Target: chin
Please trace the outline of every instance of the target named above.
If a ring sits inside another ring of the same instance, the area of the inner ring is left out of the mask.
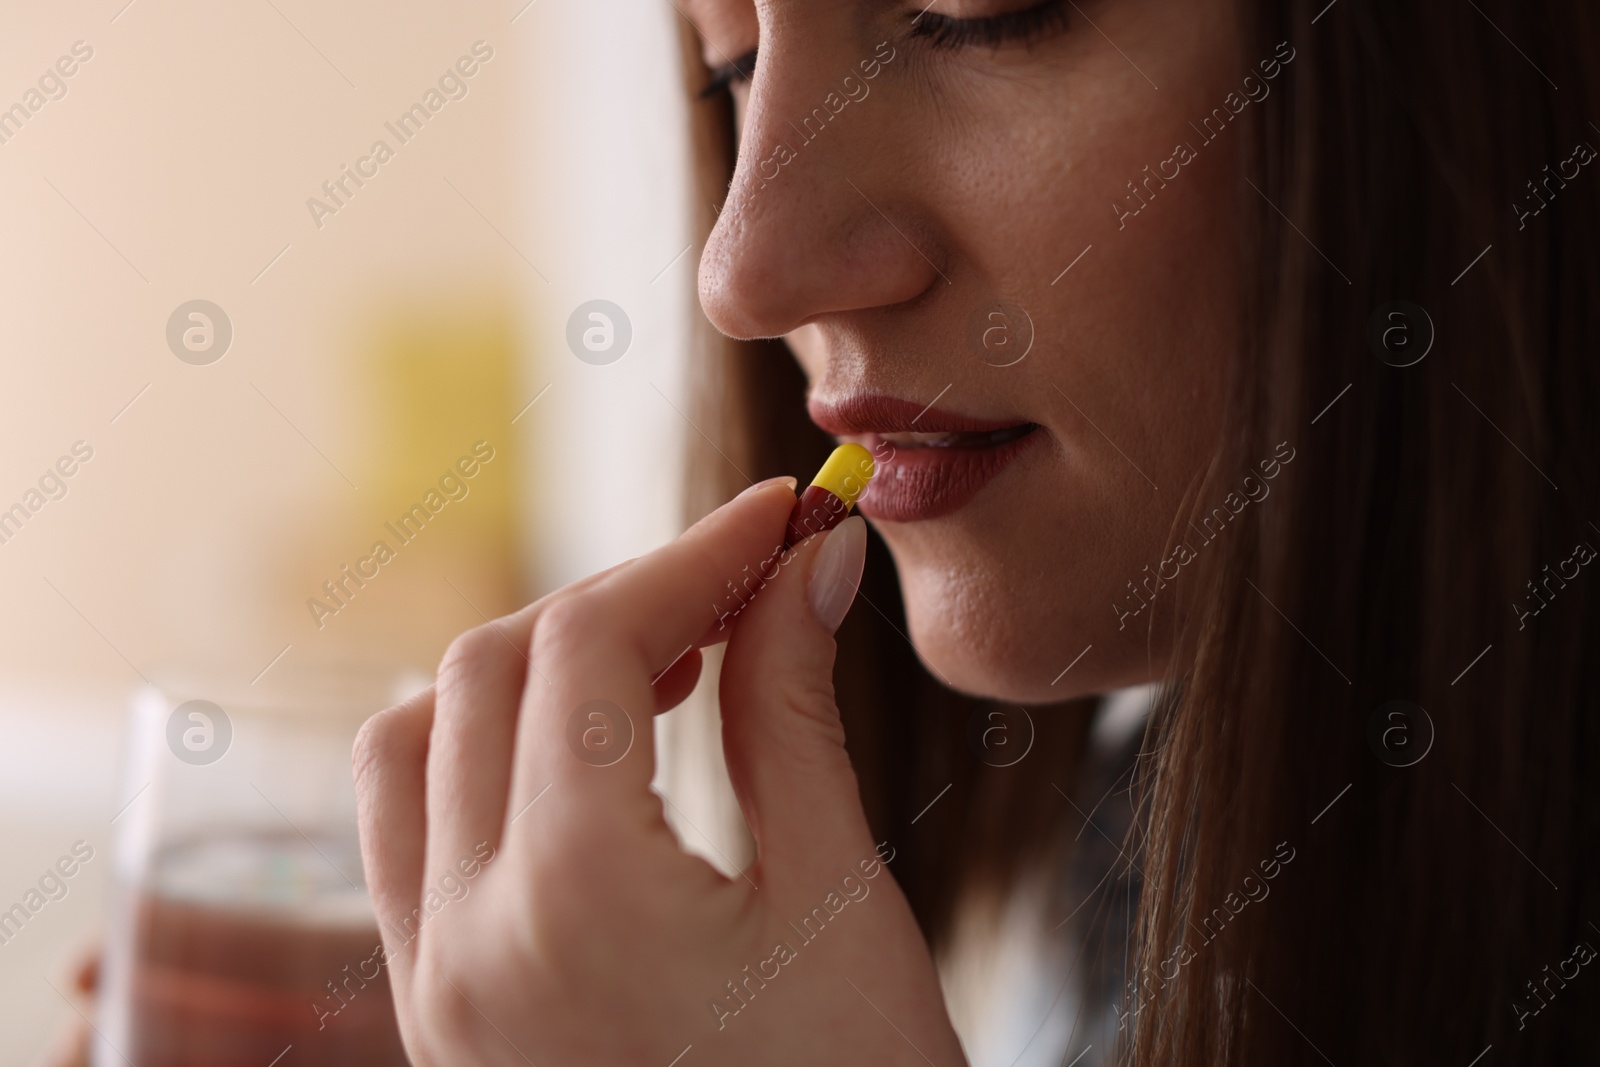
[[[1099,553],[1082,549],[1094,541],[1087,531],[1070,530],[1075,524],[1061,515],[1031,533],[1015,522],[1021,516],[988,514],[980,499],[952,516],[904,523],[873,520],[894,558],[905,607],[909,639],[932,676],[967,695],[1025,704],[1057,703],[1159,679],[1167,675],[1173,634],[1159,615],[1121,630],[1110,607],[1119,583],[1115,563],[1096,564]],[[1080,545],[1076,558],[1066,546]],[[1110,557],[1128,566],[1114,550]]]
[[[1059,593],[1035,571],[1030,579],[1019,566],[1008,568],[991,559],[957,549],[936,534],[937,523],[920,524],[916,532],[888,523],[879,525],[895,559],[905,606],[910,640],[929,673],[952,688],[972,696],[1028,704],[1060,702],[1148,680],[1149,674],[1109,656],[1099,657],[1104,635],[1093,634],[1091,620],[1061,606],[1073,600],[1063,591]],[[1095,647],[1073,662],[1091,643]]]

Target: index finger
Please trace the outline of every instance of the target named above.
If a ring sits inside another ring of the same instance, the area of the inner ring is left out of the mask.
[[[630,797],[653,804],[647,789],[654,772],[652,681],[716,628],[719,619],[727,626],[779,565],[785,525],[796,498],[789,480],[777,480],[755,486],[704,518],[681,537],[593,586],[551,603],[535,623],[530,652],[536,671],[525,689],[517,734],[513,796],[534,796],[550,786],[552,806],[571,811],[574,803],[590,808],[589,799]]]

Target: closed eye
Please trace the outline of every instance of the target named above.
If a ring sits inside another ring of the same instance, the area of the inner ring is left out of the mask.
[[[911,36],[923,38],[935,48],[989,47],[995,48],[1014,43],[1030,43],[1069,28],[1069,0],[1043,0],[1033,6],[1019,11],[972,18],[955,18],[925,10],[912,20]]]

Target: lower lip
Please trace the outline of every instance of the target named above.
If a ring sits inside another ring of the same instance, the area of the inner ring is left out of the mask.
[[[878,468],[858,504],[860,512],[883,521],[908,522],[937,518],[956,512],[972,500],[981,490],[1042,437],[1042,430],[1036,429],[1021,437],[998,445],[970,447],[896,447],[871,434],[856,438],[873,453]]]

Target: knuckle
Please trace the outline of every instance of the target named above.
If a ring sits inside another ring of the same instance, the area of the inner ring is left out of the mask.
[[[778,717],[777,737],[771,739],[772,743],[779,744],[789,751],[788,764],[791,772],[808,776],[815,775],[824,780],[836,780],[840,773],[853,773],[846,745],[846,732],[829,679],[792,679],[784,691],[783,714]]]
[[[503,654],[510,654],[513,650],[507,646],[505,639],[494,630],[491,624],[485,624],[465,631],[452,641],[441,660],[437,674],[438,685],[441,690],[459,688],[464,682],[490,666]]]
[[[358,732],[352,751],[352,766],[355,779],[358,784],[369,783],[392,758],[400,729],[400,707],[394,707],[378,713],[363,723]]]
[[[532,643],[534,649],[543,653],[558,653],[562,650],[584,642],[596,635],[599,628],[599,611],[592,596],[572,595],[559,598],[548,605],[535,622]]]
[[[828,676],[809,673],[792,680],[785,691],[791,719],[801,728],[837,740],[842,745],[844,741],[844,728],[837,704],[832,680]]]

